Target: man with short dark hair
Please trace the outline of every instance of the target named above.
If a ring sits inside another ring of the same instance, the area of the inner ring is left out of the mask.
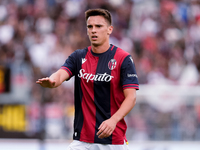
[[[62,84],[65,80],[69,80],[73,76],[75,76],[75,102],[74,100],[75,108],[74,131],[73,137],[74,141],[69,145],[68,150],[127,150],[126,139],[125,133],[127,128],[124,118],[131,110],[134,106],[136,102],[136,92],[139,88],[139,85],[133,60],[130,54],[115,46],[109,43],[109,37],[113,30],[111,15],[109,11],[102,9],[90,9],[85,12],[87,27],[87,33],[92,45],[84,49],[77,50],[71,54],[60,69],[49,77],[40,79],[35,82],[44,87],[53,88],[57,87]]]

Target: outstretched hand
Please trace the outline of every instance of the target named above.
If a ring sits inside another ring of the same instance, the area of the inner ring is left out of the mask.
[[[41,85],[43,87],[49,88],[53,88],[55,85],[55,81],[51,79],[48,77],[40,79],[39,78],[36,82],[36,83]]]

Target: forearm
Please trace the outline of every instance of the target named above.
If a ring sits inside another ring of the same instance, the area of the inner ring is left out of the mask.
[[[136,94],[134,93],[129,94],[131,95],[126,96],[123,102],[117,112],[114,114],[113,115],[111,118],[115,120],[117,122],[119,122],[121,120],[132,110],[136,103]]]
[[[51,88],[55,88],[62,84],[61,79],[60,81],[60,77],[57,72],[54,73],[48,78],[53,81],[54,81],[54,85],[53,83]]]
[[[97,133],[98,137],[100,138],[104,138],[110,136],[113,132],[118,122],[124,118],[131,110],[135,105],[136,101],[136,97],[135,93],[136,95],[135,89],[128,89],[124,90],[125,99],[124,100],[120,107],[116,113],[113,114],[111,118],[106,120],[102,122],[98,129],[100,130]]]
[[[61,85],[65,80],[69,78],[69,76],[67,72],[61,69],[58,70],[58,71],[54,73],[49,77],[50,79],[51,80],[55,82],[52,88],[55,88]]]
[[[62,82],[63,82],[68,79],[69,79],[69,75],[65,70],[59,69],[58,71],[54,73],[49,77],[44,78],[40,79],[37,80],[36,83],[41,85],[42,87],[49,88],[55,88],[62,84]]]

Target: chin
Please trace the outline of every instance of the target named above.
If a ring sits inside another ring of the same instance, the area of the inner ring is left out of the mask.
[[[100,43],[90,43],[94,46],[97,47],[101,45]]]

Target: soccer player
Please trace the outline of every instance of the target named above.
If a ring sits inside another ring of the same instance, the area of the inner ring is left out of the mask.
[[[109,43],[109,37],[113,30],[113,26],[111,24],[111,15],[109,11],[102,9],[90,9],[85,12],[87,27],[87,33],[92,46],[74,51],[66,60],[60,69],[49,77],[40,79],[35,82],[44,87],[51,88],[57,87],[70,78],[75,75],[75,90],[74,94],[75,98],[74,102],[75,106],[74,130],[73,137],[73,142],[69,145],[68,150],[127,150],[126,137],[125,133],[127,128],[124,118],[131,110],[134,106],[136,102],[136,92],[139,88],[138,80],[133,60],[130,54],[115,46]]]

